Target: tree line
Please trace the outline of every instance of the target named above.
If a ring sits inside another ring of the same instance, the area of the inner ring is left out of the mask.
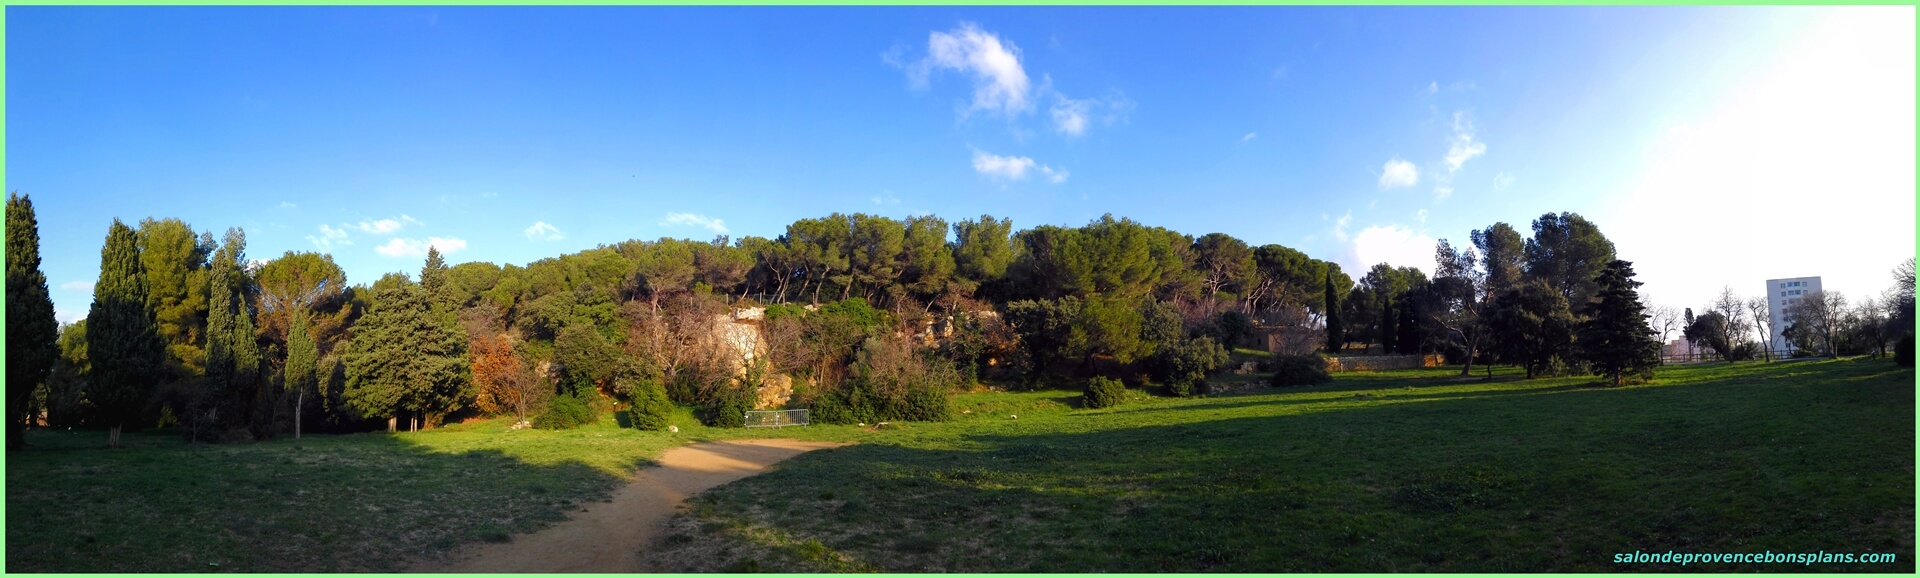
[[[102,252],[101,273],[88,319],[61,328],[52,323],[30,200],[16,195],[8,203],[9,356],[9,389],[16,427],[35,415],[54,425],[174,425],[192,440],[260,439],[288,433],[430,427],[459,416],[510,414],[522,421],[561,427],[593,418],[613,403],[631,406],[635,423],[657,424],[674,403],[702,408],[707,419],[725,426],[775,383],[824,422],[943,418],[953,391],[984,380],[1013,387],[1038,387],[1099,375],[1181,396],[1202,393],[1233,347],[1271,343],[1283,353],[1438,353],[1465,365],[1511,362],[1531,375],[1593,370],[1617,379],[1646,375],[1658,349],[1628,265],[1593,224],[1572,213],[1542,215],[1528,239],[1503,222],[1472,232],[1465,248],[1440,241],[1434,278],[1410,267],[1374,266],[1356,281],[1337,265],[1280,245],[1253,246],[1223,233],[1193,236],[1108,215],[1079,227],[1044,225],[1015,232],[1011,220],[983,216],[951,223],[931,215],[899,219],[855,213],[796,220],[778,237],[632,240],[519,265],[472,262],[450,265],[432,248],[416,276],[397,272],[353,286],[327,253],[293,251],[260,262],[247,258],[244,231],[230,228],[219,241],[175,218],[111,224]],[[727,327],[747,307],[763,308],[746,351]]]

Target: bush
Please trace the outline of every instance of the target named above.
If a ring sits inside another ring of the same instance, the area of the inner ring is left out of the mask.
[[[953,413],[950,395],[937,386],[920,386],[909,391],[894,416],[889,417],[907,421],[945,421],[951,419]]]
[[[843,396],[837,392],[821,392],[814,398],[810,407],[809,416],[810,421],[814,423],[844,425],[858,422],[853,416]]]
[[[589,390],[572,392],[555,397],[545,411],[531,420],[534,428],[554,430],[567,429],[598,422],[597,400],[592,398],[595,394]]]
[[[630,422],[634,428],[647,431],[659,431],[667,429],[674,406],[663,387],[656,381],[644,380],[636,383],[630,388],[629,393],[634,401],[628,411]]]
[[[1104,377],[1096,377],[1088,381],[1082,396],[1082,407],[1093,409],[1118,406],[1124,400],[1125,388],[1122,382]]]
[[[1211,337],[1200,337],[1194,339],[1182,340],[1163,345],[1153,359],[1152,367],[1155,378],[1168,383],[1168,393],[1182,397],[1205,393],[1204,379],[1228,361],[1229,355],[1226,349],[1220,346]]]
[[[707,406],[705,419],[707,424],[712,427],[732,428],[745,426],[745,412],[751,410],[753,405],[752,389],[737,386],[724,388],[717,392]]]
[[[1915,335],[1909,334],[1900,338],[1896,345],[1894,358],[1897,366],[1902,367],[1915,367]]]
[[[1276,387],[1298,386],[1311,385],[1330,382],[1334,379],[1325,371],[1323,361],[1317,356],[1285,356],[1275,355],[1270,362],[1273,372],[1271,384]]]

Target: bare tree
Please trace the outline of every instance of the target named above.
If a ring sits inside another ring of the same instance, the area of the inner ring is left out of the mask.
[[[1730,362],[1734,360],[1735,351],[1741,349],[1741,345],[1749,342],[1746,337],[1752,326],[1748,318],[1748,309],[1745,301],[1736,295],[1728,285],[1710,305],[1709,309],[1722,315],[1724,323],[1721,327],[1723,342],[1728,346],[1729,351],[1720,352]]]
[[[1874,358],[1885,357],[1888,339],[1886,307],[1869,296],[1851,309],[1848,314],[1848,326],[1852,335],[1863,342],[1872,344],[1874,348]]]
[[[1748,311],[1751,315],[1753,324],[1759,335],[1764,360],[1771,362],[1771,352],[1774,346],[1769,325],[1771,321],[1769,300],[1766,295],[1760,295],[1748,299],[1745,304]]]
[[[1660,334],[1661,343],[1663,347],[1668,343],[1672,333],[1680,329],[1682,321],[1680,313],[1671,306],[1660,305],[1647,307],[1650,326]]]
[[[1816,290],[1803,295],[1788,304],[1786,311],[1789,322],[1796,324],[1819,340],[1827,355],[1832,358],[1837,358],[1838,354],[1835,344],[1847,308],[1844,296],[1838,292],[1826,292]]]

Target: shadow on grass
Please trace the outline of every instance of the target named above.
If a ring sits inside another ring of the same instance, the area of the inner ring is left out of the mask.
[[[603,500],[625,480],[601,467],[559,457],[541,466],[497,448],[440,451],[409,436],[462,434],[371,434],[317,435],[252,444],[187,445],[163,433],[126,433],[127,449],[106,450],[104,431],[32,431],[30,450],[8,453],[6,567],[9,572],[256,572],[395,571],[408,559],[441,553],[457,545],[532,530],[556,522],[588,502]],[[636,468],[646,462],[637,458],[621,465]]]
[[[722,487],[699,499],[711,515],[807,539],[892,571],[1044,572],[1057,571],[1648,571],[1665,566],[1612,564],[1613,554],[1633,551],[1758,552],[1893,552],[1899,559],[1893,565],[1712,565],[1699,570],[1913,571],[1913,373],[1881,372],[1861,383],[1843,368],[1803,379],[1824,387],[1791,387],[1787,380],[1735,381],[1614,390],[1615,396],[1568,395],[1578,384],[1501,396],[1488,392],[1347,411],[1262,416],[1258,403],[1231,406],[1243,415],[1179,424],[1180,411],[1088,414],[1112,427],[1094,433],[1003,433],[868,444],[799,456],[775,472]]]

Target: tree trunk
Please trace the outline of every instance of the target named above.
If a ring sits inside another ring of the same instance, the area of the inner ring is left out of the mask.
[[[397,431],[397,416],[393,416],[389,418],[388,425],[388,432],[392,433]]]
[[[1477,343],[1479,336],[1477,333],[1472,339],[1468,340],[1467,347],[1466,358],[1461,376],[1465,377],[1469,376],[1473,363],[1473,359],[1477,351]]]
[[[301,439],[302,431],[303,406],[304,398],[304,389],[296,394],[296,410],[294,418],[294,432],[296,441]]]
[[[120,448],[120,435],[123,425],[117,424],[110,428],[108,444],[110,448]]]

